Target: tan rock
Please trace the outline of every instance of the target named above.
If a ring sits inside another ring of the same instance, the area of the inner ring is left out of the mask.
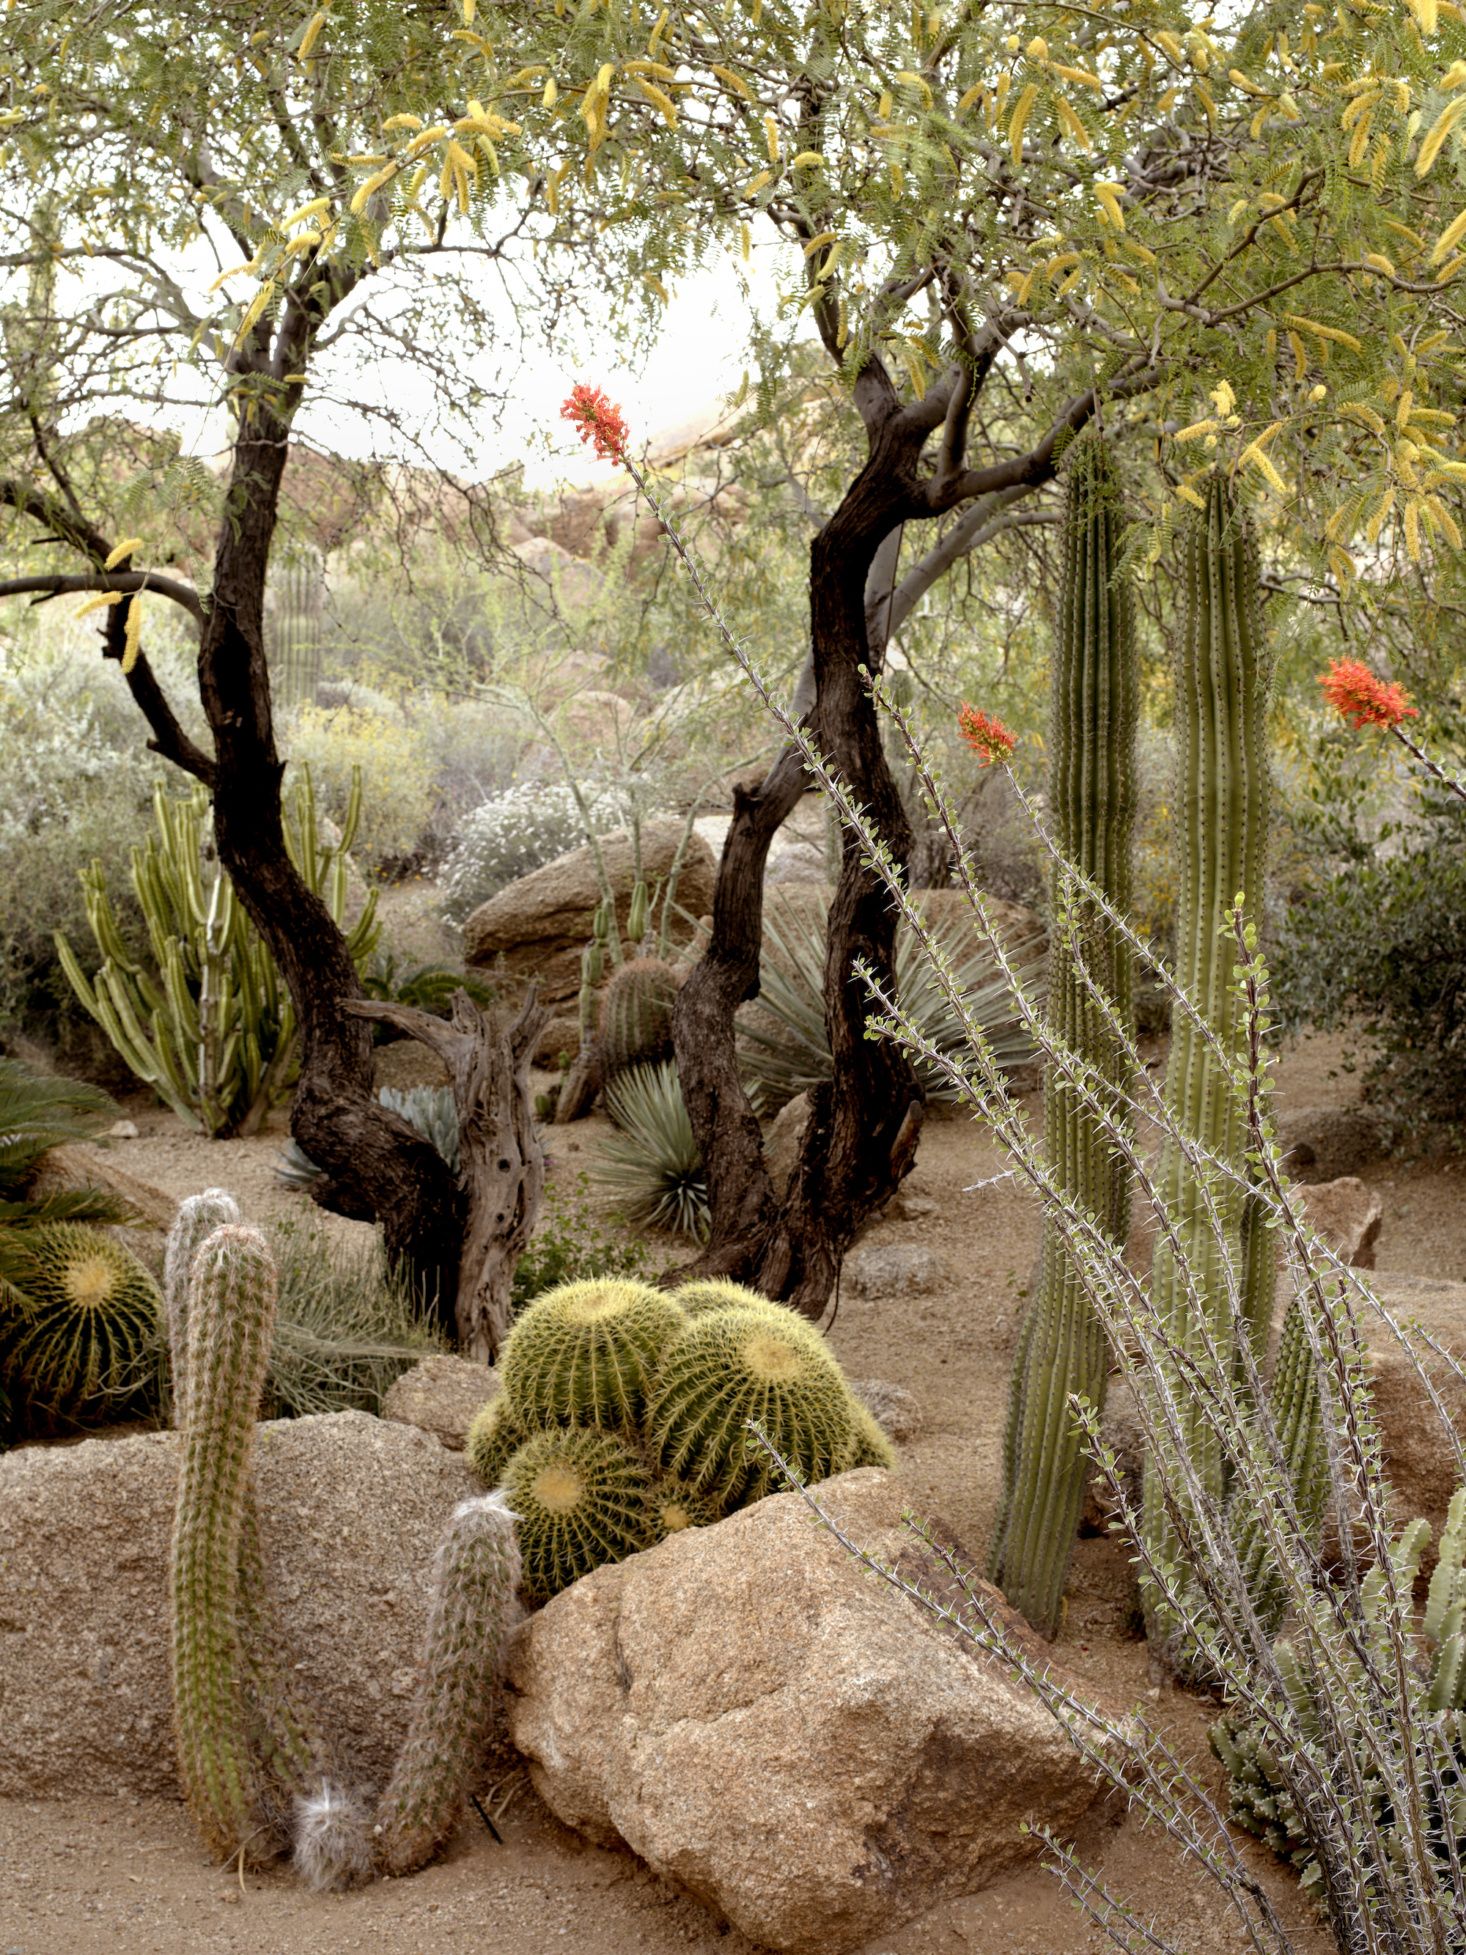
[[[1383,1218],[1383,1208],[1378,1194],[1355,1176],[1344,1176],[1331,1181],[1304,1186],[1301,1191],[1302,1203],[1308,1220],[1343,1261],[1359,1268],[1374,1269],[1377,1242]]]
[[[469,1424],[478,1411],[499,1392],[498,1373],[483,1364],[442,1352],[425,1357],[395,1379],[382,1400],[381,1417],[431,1434],[450,1450],[463,1452]]]
[[[687,1889],[756,1942],[800,1955],[842,1955],[950,1897],[978,1889],[1039,1850],[1021,1823],[1033,1816],[1068,1834],[1096,1807],[1097,1790],[1051,1719],[1022,1685],[865,1575],[792,1494],[767,1499],[713,1527],[689,1531],[574,1584],[522,1627],[509,1648],[510,1731],[542,1796],[561,1819],[599,1842],[624,1841],[657,1872]],[[856,1540],[887,1556],[914,1556],[912,1537],[898,1523],[904,1496],[894,1476],[866,1469],[826,1483],[821,1497]],[[1040,1655],[1031,1633],[1010,1616],[1015,1635]]]
[[[776,1196],[783,1199],[801,1147],[803,1131],[810,1112],[810,1095],[806,1092],[798,1094],[781,1108],[767,1130],[764,1140],[764,1156]]]
[[[147,1795],[175,1795],[166,1575],[176,1483],[177,1435],[160,1433],[56,1447],[27,1447],[0,1457],[0,1795],[19,1797],[90,1795],[100,1786]],[[463,1462],[426,1434],[358,1412],[267,1423],[260,1428],[257,1473],[259,1508],[276,1606],[306,1701],[318,1707],[323,1728],[366,1775],[380,1784],[406,1728],[433,1551],[454,1502],[475,1490]]]
[[[1384,1471],[1396,1493],[1400,1521],[1423,1515],[1438,1534],[1457,1483],[1455,1455],[1411,1356],[1373,1312],[1364,1311],[1363,1329],[1373,1375],[1376,1413],[1381,1432]],[[1397,1321],[1418,1323],[1462,1365],[1466,1365],[1466,1283],[1382,1273],[1370,1280],[1376,1296]],[[1458,1434],[1466,1440],[1466,1386],[1441,1360],[1429,1358],[1427,1370]]]
[[[1356,1174],[1386,1153],[1392,1136],[1389,1121],[1376,1109],[1357,1105],[1348,1107],[1287,1108],[1278,1117],[1278,1135],[1288,1173],[1298,1182],[1321,1183]]]
[[[923,1423],[917,1401],[910,1391],[894,1382],[878,1379],[850,1379],[849,1384],[852,1391],[866,1406],[890,1438],[898,1442],[909,1440],[920,1432]]]
[[[506,887],[470,915],[464,927],[465,956],[471,967],[500,965],[510,977],[536,980],[542,1003],[564,1006],[579,995],[581,958],[601,896],[594,857],[588,845],[568,853]],[[711,907],[715,873],[712,853],[696,834],[689,840],[679,872],[676,895],[677,907],[695,917]],[[651,884],[666,880],[683,839],[684,825],[673,817],[646,823],[641,836],[643,873]],[[630,836],[622,831],[600,840],[603,863],[617,898],[618,922],[624,928],[635,878],[635,860]],[[691,932],[673,928],[674,941],[682,943]]]

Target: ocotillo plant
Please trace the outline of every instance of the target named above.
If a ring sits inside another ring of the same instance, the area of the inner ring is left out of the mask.
[[[1130,1059],[1107,1014],[1128,1032],[1133,1025],[1133,956],[1121,936],[1102,926],[1074,889],[1063,864],[1080,867],[1123,912],[1130,904],[1139,677],[1130,591],[1119,561],[1123,518],[1111,463],[1099,439],[1085,439],[1074,452],[1068,489],[1061,610],[1052,671],[1049,797],[1056,853],[1051,881],[1052,928],[1048,990],[1052,1031],[1097,1077],[1118,1106],[1128,1091]],[[1016,1606],[1046,1633],[1055,1629],[1089,1469],[1069,1404],[1074,1393],[1101,1405],[1110,1358],[1106,1341],[1057,1226],[1045,1220],[1036,1294],[1024,1326],[1014,1373],[1005,1448],[1005,1498],[992,1553],[993,1576]],[[1053,1066],[1045,1075],[1044,1133],[1056,1173],[1066,1190],[1117,1243],[1124,1240],[1129,1208],[1129,1174],[1104,1137],[1101,1123]]]
[[[1269,812],[1265,725],[1269,672],[1260,623],[1255,540],[1224,476],[1216,474],[1186,535],[1184,617],[1177,651],[1175,701],[1179,754],[1175,825],[1179,878],[1175,977],[1197,1010],[1175,1014],[1164,1094],[1174,1124],[1163,1151],[1156,1182],[1173,1227],[1157,1236],[1152,1272],[1152,1305],[1174,1348],[1193,1354],[1203,1345],[1234,1349],[1239,1311],[1258,1347],[1266,1335],[1273,1293],[1272,1247],[1244,1225],[1246,1199],[1238,1177],[1217,1171],[1217,1162],[1239,1164],[1245,1152],[1245,1111],[1227,1077],[1228,1063],[1246,1061],[1241,994],[1235,981],[1236,946],[1225,919],[1238,898],[1254,911],[1261,900]],[[1190,1412],[1186,1435],[1201,1485],[1219,1502],[1224,1494],[1223,1459],[1214,1438]],[[1154,1470],[1147,1465],[1144,1527],[1151,1554],[1165,1555],[1172,1532]],[[1147,1588],[1146,1618],[1152,1638],[1166,1639],[1172,1628]]]

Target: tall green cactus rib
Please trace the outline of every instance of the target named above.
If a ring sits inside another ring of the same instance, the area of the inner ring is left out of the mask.
[[[59,960],[77,996],[133,1072],[185,1121],[213,1136],[251,1128],[287,1088],[296,1048],[295,1011],[267,948],[245,914],[212,851],[208,794],[201,786],[179,798],[158,785],[153,799],[157,835],[131,854],[131,880],[148,932],[152,969],[132,955],[120,930],[100,860],[82,874],[88,917],[103,963],[89,979],[65,936],[55,939]],[[323,846],[308,771],[297,781],[286,825],[287,846],[304,880],[341,923],[348,899],[347,852],[360,812],[360,781],[354,782],[341,842]],[[365,969],[380,936],[372,896],[347,936],[357,967]]]
[[[1303,1299],[1295,1296],[1284,1317],[1277,1358],[1268,1390],[1268,1399],[1289,1484],[1303,1531],[1312,1539],[1321,1527],[1329,1491],[1329,1468],[1318,1381],[1307,1331]],[[1232,1513],[1233,1538],[1248,1591],[1260,1621],[1270,1634],[1278,1628],[1284,1612],[1287,1592],[1275,1565],[1259,1514],[1251,1507]],[[1274,1253],[1271,1237],[1261,1230],[1270,1261]]]
[[[275,1845],[266,1821],[261,1775],[251,1742],[240,1614],[240,1564],[258,1407],[268,1365],[277,1291],[274,1266],[263,1237],[256,1230],[228,1223],[210,1235],[195,1256],[186,1366],[188,1419],[183,1441],[170,1571],[171,1637],[176,1740],[182,1789],[205,1842],[221,1859],[239,1855],[265,1860]]]
[[[174,1425],[183,1431],[187,1424],[187,1373],[191,1277],[194,1260],[203,1242],[221,1226],[241,1224],[242,1216],[235,1198],[222,1188],[212,1188],[180,1201],[165,1247],[163,1290],[170,1361]]]
[[[1093,437],[1075,446],[1069,480],[1061,612],[1051,688],[1050,817],[1059,854],[1095,881],[1122,912],[1130,903],[1139,676],[1130,591],[1119,561],[1124,516],[1107,449]],[[1082,1507],[1088,1467],[1069,1404],[1074,1393],[1102,1405],[1109,1360],[1106,1340],[1055,1224],[1044,1224],[1037,1294],[1025,1325],[1015,1366],[1005,1450],[1005,1495],[992,1554],[992,1573],[1011,1601],[1047,1634],[1057,1626],[1066,1573]],[[1122,1098],[1129,1088],[1129,1060],[1075,966],[1075,936],[1088,969],[1127,1029],[1133,1025],[1134,960],[1116,932],[1097,926],[1055,867],[1048,1006],[1057,1037]],[[1099,1121],[1051,1065],[1045,1085],[1044,1133],[1062,1188],[1119,1243],[1128,1223],[1129,1175],[1106,1142]]]
[[[417,1871],[446,1843],[468,1797],[492,1735],[498,1701],[498,1678],[504,1643],[513,1624],[521,1567],[514,1516],[501,1493],[492,1493],[459,1503],[436,1556],[432,1599],[412,1720],[375,1816],[375,1856],[381,1871],[397,1876]]]
[[[1262,895],[1269,806],[1265,722],[1270,672],[1261,632],[1256,545],[1224,475],[1216,474],[1185,538],[1185,612],[1176,661],[1176,715],[1179,749],[1176,834],[1180,873],[1176,941],[1176,978],[1223,1052],[1244,1059],[1243,999],[1234,979],[1235,943],[1224,919],[1239,896],[1255,907]],[[1164,1234],[1157,1240],[1152,1267],[1152,1306],[1178,1348],[1197,1355],[1208,1335],[1222,1352],[1235,1347],[1229,1286],[1236,1284],[1256,1347],[1265,1339],[1272,1309],[1273,1262],[1261,1230],[1245,1222],[1246,1199],[1234,1176],[1196,1168],[1173,1139],[1163,1148],[1157,1185],[1184,1255],[1183,1269]],[[1191,1018],[1178,1010],[1174,1014],[1164,1094],[1176,1128],[1215,1160],[1240,1167],[1247,1147],[1243,1112],[1218,1052]],[[1178,1388],[1185,1443],[1204,1487],[1218,1503],[1225,1492],[1221,1444]],[[1170,1555],[1173,1545],[1158,1472],[1147,1462],[1142,1531],[1151,1550]],[[1154,1592],[1146,1585],[1147,1624],[1153,1638],[1167,1635]]]

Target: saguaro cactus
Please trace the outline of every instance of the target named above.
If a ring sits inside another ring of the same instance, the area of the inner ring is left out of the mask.
[[[231,1223],[213,1231],[195,1258],[187,1369],[188,1421],[184,1436],[170,1574],[173,1684],[178,1761],[184,1795],[207,1845],[222,1858],[252,1850],[255,1858],[270,1857],[260,1777],[251,1744],[240,1620],[240,1556],[254,1447],[255,1422],[267,1368],[276,1303],[276,1273],[260,1232]]]
[[[1234,979],[1235,943],[1224,918],[1240,894],[1254,909],[1261,897],[1269,815],[1265,725],[1269,670],[1260,625],[1255,541],[1224,476],[1212,479],[1185,539],[1185,612],[1176,660],[1176,716],[1179,745],[1176,820],[1179,889],[1175,976],[1212,1035],[1178,1009],[1175,1013],[1164,1094],[1178,1132],[1212,1161],[1232,1164],[1232,1175],[1189,1159],[1180,1139],[1167,1141],[1158,1171],[1158,1191],[1173,1225],[1179,1256],[1166,1234],[1157,1239],[1152,1268],[1152,1305],[1175,1347],[1198,1356],[1209,1339],[1223,1353],[1236,1348],[1232,1303],[1238,1300],[1257,1344],[1264,1338],[1272,1300],[1272,1258],[1260,1233],[1243,1227],[1247,1199],[1234,1173],[1245,1157],[1245,1122],[1220,1054],[1242,1057],[1243,1003]],[[1219,1501],[1224,1493],[1222,1449],[1187,1392],[1174,1388],[1189,1453],[1206,1492]],[[1168,1553],[1171,1538],[1158,1472],[1147,1463],[1143,1524],[1146,1541],[1154,1552]],[[1153,1590],[1146,1589],[1147,1622],[1153,1637],[1169,1634]]]
[[[1139,678],[1130,593],[1119,559],[1123,518],[1111,463],[1101,441],[1087,438],[1074,451],[1069,482],[1061,611],[1051,687],[1050,811],[1054,840],[1062,858],[1083,870],[1123,912],[1130,902]],[[1083,1499],[1087,1465],[1069,1404],[1075,1393],[1102,1404],[1108,1367],[1107,1345],[1056,1225],[1045,1222],[1036,1295],[1019,1342],[1005,1448],[1006,1492],[992,1555],[992,1571],[1011,1601],[1046,1633],[1055,1628]],[[1054,868],[1048,1008],[1057,1038],[1090,1067],[1118,1104],[1128,1089],[1129,1059],[1080,973],[1076,952],[1128,1032],[1133,1020],[1133,964],[1130,952]],[[1099,1119],[1051,1064],[1045,1083],[1045,1139],[1063,1190],[1116,1240],[1123,1241],[1128,1219],[1129,1178],[1105,1140]]]

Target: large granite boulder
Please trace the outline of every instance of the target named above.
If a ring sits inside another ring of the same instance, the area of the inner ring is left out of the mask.
[[[179,1441],[171,1432],[56,1447],[28,1447],[0,1457],[0,1796],[92,1795],[100,1788],[149,1795],[176,1794],[170,1679],[167,1574]],[[425,1433],[353,1412],[263,1424],[257,1451],[258,1504],[278,1615],[307,1702],[318,1707],[323,1728],[368,1779],[381,1784],[407,1724],[434,1549],[455,1502],[474,1490],[463,1461]]]
[[[1374,1384],[1376,1416],[1380,1427],[1384,1470],[1396,1494],[1400,1522],[1423,1515],[1438,1535],[1458,1480],[1454,1450],[1410,1352],[1376,1314],[1366,1309],[1362,1323]],[[1466,1366],[1466,1283],[1380,1272],[1368,1279],[1383,1306],[1399,1324],[1416,1323],[1462,1366]],[[1444,1363],[1416,1344],[1416,1349],[1460,1439],[1466,1444],[1466,1384]]]
[[[429,1433],[450,1450],[464,1451],[469,1424],[477,1414],[500,1390],[498,1373],[486,1365],[446,1353],[434,1353],[420,1360],[393,1381],[382,1400],[381,1417]]]
[[[582,955],[602,893],[593,853],[588,845],[569,852],[507,886],[472,913],[464,925],[465,958],[472,967],[501,966],[511,977],[536,980],[542,1004],[565,1005],[579,994]],[[688,840],[676,884],[676,907],[694,919],[711,909],[716,870],[712,852],[696,833]],[[684,836],[683,822],[665,817],[645,824],[641,834],[642,872],[650,885],[666,881]],[[635,879],[635,860],[631,835],[621,832],[600,839],[601,857],[617,898],[618,923],[625,928]],[[674,916],[673,943],[687,941],[691,928],[679,928]]]
[[[1035,1817],[1068,1834],[1098,1805],[1097,1785],[1039,1703],[999,1665],[978,1655],[859,1568],[792,1494],[771,1497],[713,1527],[689,1531],[575,1583],[524,1624],[509,1647],[509,1730],[541,1794],[560,1819],[600,1843],[625,1842],[657,1872],[691,1892],[757,1943],[803,1955],[842,1955],[952,1896],[976,1890],[1040,1850],[1022,1823]],[[865,1469],[825,1483],[820,1497],[858,1543],[913,1564],[921,1553],[899,1521],[903,1495],[892,1475]],[[1048,1653],[1013,1616],[1014,1634],[1043,1659]]]

